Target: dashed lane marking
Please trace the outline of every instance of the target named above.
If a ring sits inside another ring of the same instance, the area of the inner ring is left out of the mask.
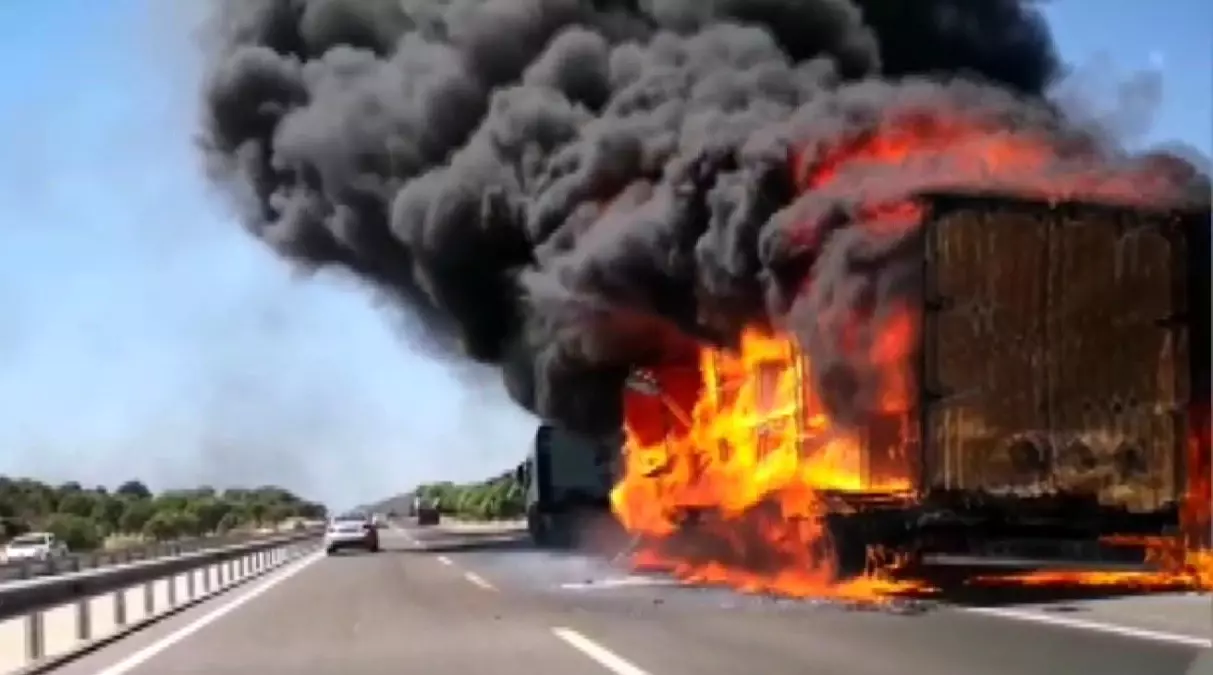
[[[484,590],[495,591],[496,589],[493,585],[482,577],[473,572],[465,571],[464,576],[468,581]]]
[[[581,582],[570,582],[561,584],[560,588],[568,590],[605,590],[634,587],[656,587],[685,586],[686,584],[675,579],[634,575],[629,576],[608,578],[597,580]]]
[[[964,612],[1040,624],[1112,634],[1131,638],[1203,648],[1213,647],[1213,640],[1207,638],[1092,621],[1020,610],[988,607],[962,608]]]
[[[619,655],[587,637],[574,629],[565,627],[554,627],[550,630],[556,636],[615,675],[650,675],[650,673]]]

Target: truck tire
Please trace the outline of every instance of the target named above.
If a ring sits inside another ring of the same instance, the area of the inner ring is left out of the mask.
[[[526,515],[527,527],[528,533],[533,544],[539,547],[545,547],[551,545],[551,535],[550,526],[545,515],[533,508],[529,508]]]
[[[827,520],[828,546],[834,560],[836,572],[841,579],[851,579],[864,573],[867,562],[867,552],[869,543],[863,535],[863,530],[855,517],[840,516]]]

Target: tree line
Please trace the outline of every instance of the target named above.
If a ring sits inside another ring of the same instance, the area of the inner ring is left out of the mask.
[[[136,541],[147,539],[159,541],[226,533],[235,530],[273,525],[292,518],[323,519],[327,514],[324,506],[304,499],[285,489],[274,486],[217,490],[211,487],[153,492],[141,481],[130,480],[111,490],[105,487],[85,487],[75,482],[52,485],[30,478],[0,476],[0,541],[31,531],[49,531],[74,551],[93,550],[126,537]]]
[[[422,499],[436,503],[441,514],[472,520],[499,520],[519,518],[525,514],[525,489],[512,471],[480,482],[461,484],[442,482],[419,485],[412,493]]]

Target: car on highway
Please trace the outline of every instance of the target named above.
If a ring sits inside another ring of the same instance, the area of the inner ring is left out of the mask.
[[[48,532],[33,532],[15,537],[6,544],[2,554],[4,562],[45,561],[66,556],[69,552],[67,546],[53,534]]]
[[[330,555],[344,549],[357,549],[372,553],[380,552],[379,530],[366,514],[355,513],[338,516],[330,520],[326,529],[324,540],[326,553]]]

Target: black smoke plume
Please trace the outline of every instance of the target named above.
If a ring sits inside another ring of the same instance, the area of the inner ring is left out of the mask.
[[[1040,98],[1061,72],[1048,29],[1031,4],[1015,0],[233,0],[219,3],[206,91],[203,143],[212,175],[238,198],[249,229],[282,255],[309,268],[340,267],[369,282],[415,315],[434,343],[454,354],[501,366],[511,395],[537,414],[589,432],[618,428],[621,381],[633,365],[674,357],[702,340],[730,344],[745,324],[789,324],[809,350],[831,403],[840,413],[867,405],[863,368],[835,350],[829,328],[854,303],[871,305],[909,281],[894,263],[898,241],[879,241],[847,224],[859,200],[931,185],[930,180],[877,172],[806,193],[794,184],[792,152],[809,164],[841,139],[858,138],[898,112],[922,117],[947,110],[995,129],[1030,128],[1049,139],[1072,135],[1061,115]],[[1095,134],[1067,141],[1105,159],[1115,151]]]

